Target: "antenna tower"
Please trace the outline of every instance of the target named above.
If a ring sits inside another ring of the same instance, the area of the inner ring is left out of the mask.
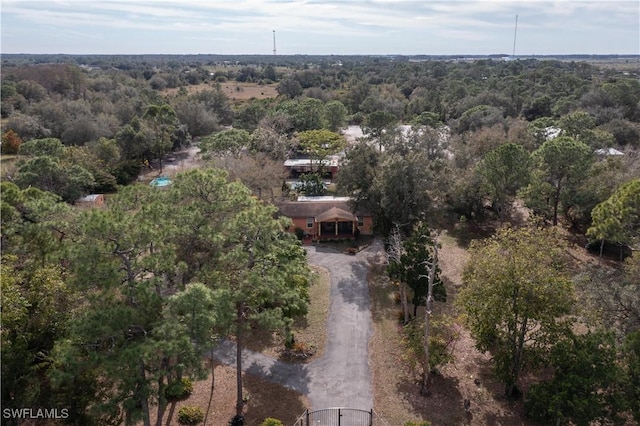
[[[515,22],[514,39],[513,46],[512,59],[515,59],[515,57],[516,41],[517,31],[518,15],[516,14],[515,18]]]
[[[274,56],[275,56],[277,52],[276,49],[276,39],[275,30],[273,30],[273,52]]]

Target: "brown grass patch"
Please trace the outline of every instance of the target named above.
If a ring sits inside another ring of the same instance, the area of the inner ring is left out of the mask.
[[[246,101],[252,99],[263,99],[274,98],[278,96],[277,88],[277,84],[267,84],[261,85],[257,83],[240,82],[232,81],[219,83],[222,91],[228,96],[231,101]],[[185,86],[188,93],[191,94],[206,90],[215,90],[217,82],[203,83],[196,85]],[[165,89],[164,94],[173,96],[178,93],[179,88]]]

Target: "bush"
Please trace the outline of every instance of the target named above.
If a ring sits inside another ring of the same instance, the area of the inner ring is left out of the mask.
[[[261,425],[262,426],[284,426],[282,422],[282,421],[279,420],[274,418],[266,418]]]
[[[244,417],[241,415],[235,415],[229,423],[229,426],[244,426]]]
[[[297,226],[294,230],[294,232],[297,238],[302,241],[304,237],[305,232],[302,228],[298,227]]]
[[[203,411],[200,407],[194,406],[183,406],[178,413],[178,422],[182,425],[195,425],[202,422],[205,416]]]
[[[190,396],[193,391],[193,386],[191,380],[187,378],[182,378],[180,381],[176,381],[170,384],[165,390],[165,397],[170,401],[175,401],[185,399]]]
[[[404,426],[431,426],[431,422],[427,421],[409,421],[405,422]]]

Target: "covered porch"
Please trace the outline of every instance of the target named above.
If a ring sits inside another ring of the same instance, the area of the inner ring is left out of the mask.
[[[336,207],[334,207],[318,215],[315,219],[317,226],[317,238],[320,239],[343,238],[355,237],[358,228],[357,223],[357,217],[351,213]]]

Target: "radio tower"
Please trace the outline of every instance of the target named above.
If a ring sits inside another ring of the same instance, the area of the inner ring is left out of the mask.
[[[275,56],[277,52],[276,49],[276,39],[275,30],[273,30],[273,52],[274,56]]]
[[[514,38],[512,55],[512,59],[515,59],[515,57],[516,42],[517,30],[518,16],[516,13],[515,19],[515,23]],[[275,53],[275,50],[274,51]]]

